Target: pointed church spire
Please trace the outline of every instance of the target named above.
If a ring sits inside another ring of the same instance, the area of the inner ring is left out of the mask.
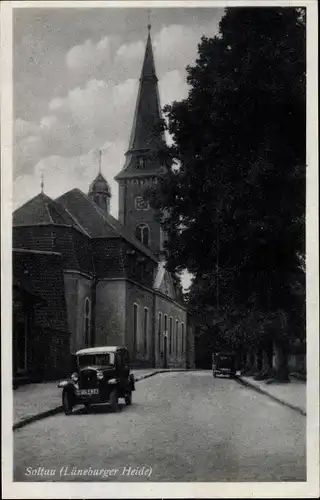
[[[116,180],[118,180],[132,174],[131,170],[138,164],[145,164],[136,156],[144,155],[151,151],[156,151],[162,148],[164,143],[164,135],[161,129],[161,111],[158,84],[158,80],[156,74],[151,35],[151,25],[149,19],[147,40],[139,84],[139,88],[128,150],[126,154],[127,159],[123,170],[116,176]]]

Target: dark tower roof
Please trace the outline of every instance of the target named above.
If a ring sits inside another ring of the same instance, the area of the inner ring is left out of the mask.
[[[108,196],[111,197],[111,191],[110,187],[108,183],[101,173],[100,171],[97,176],[91,184],[89,188],[89,195],[96,194],[100,193]]]
[[[141,174],[134,171],[135,167],[132,158],[138,155],[162,149],[165,143],[164,133],[161,128],[161,111],[158,87],[158,81],[156,73],[150,31],[150,26],[148,26],[148,35],[145,52],[139,84],[139,88],[129,145],[126,155],[127,158],[123,170],[114,178],[117,180]],[[152,170],[145,168],[142,175],[155,174],[155,168],[157,165],[153,162]]]

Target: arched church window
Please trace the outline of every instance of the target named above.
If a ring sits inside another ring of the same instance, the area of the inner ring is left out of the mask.
[[[136,227],[136,238],[144,244],[142,245],[149,246],[150,241],[150,230],[148,225],[144,224],[141,224]]]
[[[159,355],[161,352],[161,346],[162,328],[162,314],[160,311],[158,314],[158,347]]]
[[[147,353],[147,346],[148,328],[148,309],[146,306],[144,309],[144,318],[143,335],[144,333],[143,340],[143,347],[144,355],[148,354]]]
[[[135,302],[133,305],[133,347],[134,357],[136,354],[137,343],[138,329],[138,306]]]
[[[85,346],[89,346],[91,342],[90,334],[91,324],[91,302],[88,296],[85,300],[84,309],[84,332]]]

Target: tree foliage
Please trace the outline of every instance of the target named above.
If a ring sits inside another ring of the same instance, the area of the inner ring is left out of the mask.
[[[166,214],[165,226],[168,233],[168,268],[177,271],[186,269],[195,276],[189,297],[190,306],[203,312],[215,307],[222,314],[237,310],[240,316],[255,310],[259,316],[285,310],[288,314],[296,307],[301,308],[304,298],[304,282],[298,270],[300,261],[305,252],[304,236],[306,149],[306,59],[305,18],[303,10],[292,8],[251,8],[227,8],[220,24],[219,35],[212,38],[203,37],[198,47],[198,56],[194,65],[187,67],[188,97],[165,108],[168,129],[173,138],[173,145],[163,153],[169,167],[153,197],[153,205]],[[298,272],[299,276],[299,294],[293,286]]]

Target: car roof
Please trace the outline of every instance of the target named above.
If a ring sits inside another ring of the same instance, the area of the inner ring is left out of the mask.
[[[80,350],[76,352],[76,355],[89,355],[106,353],[115,352],[122,349],[125,349],[125,347],[119,346],[102,346],[98,347],[86,348]]]

